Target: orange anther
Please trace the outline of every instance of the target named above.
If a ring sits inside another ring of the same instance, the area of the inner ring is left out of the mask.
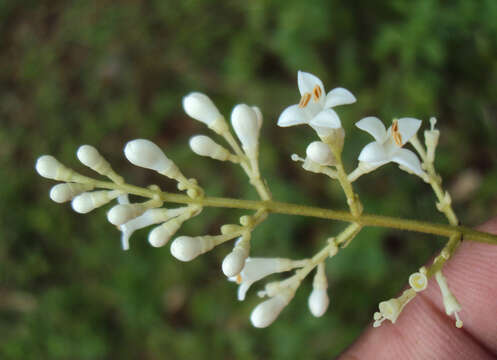
[[[313,98],[316,103],[320,98],[322,94],[322,90],[320,86],[318,85],[316,85],[313,90]]]
[[[308,104],[311,98],[311,94],[309,93],[304,93],[304,94],[301,99],[299,105],[300,108],[305,108]]]

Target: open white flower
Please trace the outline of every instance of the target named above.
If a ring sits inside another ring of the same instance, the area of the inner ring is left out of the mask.
[[[300,71],[298,73],[298,86],[301,96],[299,104],[292,105],[288,107],[283,111],[278,120],[278,126],[282,127],[286,127],[303,124],[308,124],[316,130],[321,137],[327,132],[342,128],[341,122],[337,114],[332,108],[339,105],[355,103],[356,99],[352,93],[344,88],[338,87],[332,90],[326,95],[324,86],[321,80],[313,74]]]
[[[228,278],[230,281],[234,281],[239,284],[238,293],[238,300],[243,301],[248,290],[253,283],[263,278],[272,274],[288,271],[296,267],[296,262],[289,259],[279,258],[254,258],[248,257],[242,270],[237,276]]]
[[[395,119],[392,124],[387,130],[381,120],[376,117],[367,117],[354,124],[360,129],[369,133],[375,140],[364,147],[359,156],[361,174],[366,173],[390,162],[394,162],[400,165],[402,168],[423,178],[427,175],[422,170],[420,161],[415,153],[402,147],[405,144],[416,134],[421,125],[421,120],[413,118],[405,118]]]

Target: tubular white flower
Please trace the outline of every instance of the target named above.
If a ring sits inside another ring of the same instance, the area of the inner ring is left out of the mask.
[[[190,117],[203,123],[210,127],[214,125],[216,121],[223,118],[223,117],[216,106],[208,96],[202,93],[198,92],[193,92],[183,97],[183,107],[185,111]]]
[[[250,239],[248,235],[239,238],[236,242],[234,248],[224,259],[222,265],[222,270],[224,274],[228,277],[232,277],[238,275],[242,270],[249,255],[250,249]]]
[[[137,166],[153,170],[161,174],[174,179],[178,179],[179,171],[177,167],[164,153],[155,143],[145,139],[137,139],[128,142],[124,149],[125,156],[131,163]]]
[[[373,117],[367,117],[354,124],[360,129],[367,132],[374,137],[375,141],[368,144],[363,148],[359,156],[359,161],[362,166],[363,173],[371,171],[381,166],[390,162],[394,162],[398,164],[403,168],[423,178],[427,177],[421,167],[421,163],[415,153],[401,147],[415,135],[421,125],[421,121],[413,118],[402,118],[395,120],[392,126],[387,131],[380,119]]]
[[[435,117],[431,117],[430,120],[430,124],[431,126],[430,130],[425,130],[424,135],[425,139],[425,143],[427,150],[427,157],[429,162],[433,163],[435,159],[435,154],[439,139],[440,133],[441,132],[437,129],[435,127],[437,121]]]
[[[322,166],[330,166],[335,164],[336,160],[330,149],[328,145],[320,141],[314,141],[307,146],[306,153],[307,157],[318,164]]]
[[[78,149],[76,154],[80,162],[101,175],[106,176],[118,183],[122,183],[124,180],[118,175],[114,172],[111,166],[107,160],[99,153],[97,149],[90,145],[81,145]]]
[[[462,311],[461,310],[461,306],[455,297],[451,292],[449,288],[446,280],[441,271],[435,272],[435,277],[441,291],[446,314],[450,316],[450,315],[454,314],[456,321],[455,326],[460,329],[463,325],[463,323],[459,317],[458,312]]]
[[[46,178],[61,181],[66,181],[68,182],[74,180],[74,175],[78,175],[74,171],[66,167],[62,164],[55,158],[49,155],[43,155],[38,158],[35,167],[39,175]]]
[[[230,159],[233,155],[225,148],[217,143],[209,137],[204,135],[196,135],[191,138],[189,142],[190,147],[195,154],[202,156],[209,157],[216,160],[225,161]]]
[[[194,259],[198,256],[209,251],[215,247],[218,243],[219,237],[213,236],[200,236],[196,237],[184,236],[180,236],[172,242],[170,250],[172,255],[177,259],[181,261],[186,262],[190,261]]]
[[[308,124],[315,129],[320,137],[328,136],[337,130],[342,128],[340,120],[335,111],[331,109],[336,106],[353,103],[357,100],[349,91],[343,88],[336,88],[332,90],[325,97],[325,91],[324,86],[320,79],[309,73],[298,71],[298,86],[301,96],[301,100],[299,104],[292,105],[288,107],[283,111],[278,120],[278,126],[285,127],[303,124]]]
[[[295,266],[293,261],[289,259],[279,258],[254,258],[248,257],[245,262],[245,265],[240,273],[235,277],[229,278],[230,281],[234,281],[239,284],[238,293],[238,300],[243,301],[248,290],[253,283],[265,277],[274,273],[278,273],[292,270]]]
[[[100,191],[86,192],[73,198],[71,205],[74,210],[79,213],[87,213],[93,210],[106,204],[121,195],[121,192],[116,190],[109,191],[105,190]]]
[[[295,293],[295,289],[285,289],[281,291],[273,297],[257,305],[252,312],[250,318],[252,323],[254,327],[261,328],[267,327],[273,323],[277,318],[286,305],[290,302],[293,297]]]
[[[245,104],[239,104],[234,107],[231,116],[231,122],[237,136],[240,140],[243,148],[246,153],[252,155],[256,151],[258,143],[258,138],[260,126],[257,114],[252,108]]]
[[[409,278],[409,284],[414,291],[418,292],[422,291],[427,288],[428,282],[427,276],[423,273],[419,272],[414,272],[416,273],[411,274]]]
[[[52,187],[50,191],[50,198],[55,202],[59,203],[63,203],[72,200],[76,196],[86,191],[92,190],[94,188],[93,185],[86,184],[70,183],[64,183],[62,184],[58,184]]]
[[[329,297],[327,293],[328,283],[326,277],[325,271],[325,267],[324,262],[318,265],[316,274],[313,281],[313,289],[308,299],[308,305],[311,312],[313,316],[317,317],[321,317],[326,311],[329,305]]]

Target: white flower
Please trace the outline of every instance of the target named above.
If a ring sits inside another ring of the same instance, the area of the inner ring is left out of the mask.
[[[309,73],[298,71],[298,86],[301,96],[299,104],[292,105],[286,108],[280,116],[278,120],[278,126],[285,127],[303,124],[308,124],[316,130],[320,136],[324,136],[330,131],[342,128],[340,120],[337,114],[332,108],[339,105],[355,103],[356,99],[350,91],[339,87],[332,90],[326,95],[323,83],[319,78]]]
[[[231,281],[235,281],[239,284],[238,293],[238,300],[243,301],[248,290],[253,283],[271,274],[288,271],[295,268],[294,261],[288,259],[278,258],[252,258],[248,257],[245,262],[245,265],[242,271],[235,277],[228,278]]]
[[[415,153],[407,149],[401,147],[410,140],[417,132],[421,124],[421,120],[410,118],[402,118],[394,120],[393,124],[386,130],[384,124],[376,117],[367,117],[354,124],[360,129],[369,133],[375,140],[364,147],[359,156],[359,160],[364,172],[368,172],[390,162],[394,162],[398,164],[403,168],[421,177],[425,177],[426,175],[421,168],[421,164]]]
[[[441,271],[436,271],[435,276],[436,280],[440,288],[442,294],[444,306],[446,311],[446,314],[450,316],[450,315],[454,314],[456,321],[455,326],[460,329],[463,325],[463,323],[459,317],[458,312],[462,311],[461,310],[461,306],[455,297],[452,293],[449,288],[446,280]]]

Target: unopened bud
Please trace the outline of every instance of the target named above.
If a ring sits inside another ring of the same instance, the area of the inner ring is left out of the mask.
[[[290,302],[294,295],[294,291],[288,290],[286,291],[282,291],[273,297],[261,303],[252,311],[250,319],[254,327],[261,328],[267,327],[273,323],[277,318],[286,305]]]
[[[72,207],[76,212],[81,213],[87,213],[95,209],[104,205],[121,195],[121,192],[115,190],[111,191],[103,190],[102,191],[86,192],[79,195],[74,198],[71,203]]]
[[[320,141],[314,141],[307,146],[306,153],[307,157],[311,160],[322,166],[328,166],[336,164],[336,160],[330,149],[328,145]]]
[[[224,259],[222,265],[222,270],[224,274],[228,277],[232,277],[238,275],[242,270],[249,255],[250,251],[250,245],[249,238],[242,237],[237,241],[233,250]]]
[[[102,175],[110,178],[114,181],[118,183],[123,183],[123,178],[116,174],[107,160],[99,153],[97,149],[90,145],[83,145],[79,147],[77,152],[77,156],[81,163],[85,165],[96,172]]]
[[[55,202],[59,203],[63,203],[72,200],[76,196],[86,191],[92,190],[94,186],[86,184],[68,183],[64,183],[62,184],[58,184],[52,187],[50,191],[50,198]]]
[[[321,317],[326,311],[329,305],[329,297],[327,293],[327,289],[328,285],[324,268],[324,263],[320,263],[318,267],[316,274],[313,281],[313,289],[309,297],[308,301],[308,305],[311,312],[315,317]]]
[[[137,166],[150,169],[168,177],[175,179],[178,177],[179,171],[177,167],[164,153],[155,143],[145,139],[137,139],[128,142],[125,147],[124,152],[127,159],[133,164]]]
[[[224,122],[223,116],[220,113],[218,109],[209,97],[202,93],[196,92],[192,92],[183,98],[183,107],[186,113],[192,118],[202,122],[208,126],[213,127],[220,119]]]
[[[242,144],[242,146],[246,153],[250,156],[256,151],[258,143],[259,125],[257,115],[252,108],[245,104],[239,104],[234,107],[231,116],[231,122],[235,132]]]
[[[185,220],[185,219],[181,217],[177,217],[170,220],[159,226],[154,228],[149,234],[148,238],[148,242],[154,247],[161,247],[165,245],[179,229]]]
[[[113,224],[118,226],[123,224],[143,214],[148,208],[142,204],[118,204],[111,208],[107,214],[108,221]]]
[[[66,181],[68,182],[74,180],[74,175],[78,175],[72,170],[66,167],[62,164],[55,158],[49,155],[43,155],[37,159],[35,167],[37,172],[43,177],[50,179],[61,181]]]
[[[192,151],[198,155],[212,158],[217,160],[224,161],[228,160],[232,154],[226,149],[214,141],[210,137],[203,135],[198,135],[191,138],[189,144]]]
[[[196,237],[182,236],[177,238],[172,242],[170,250],[172,255],[177,259],[181,261],[187,262],[192,260],[198,256],[214,248],[217,244],[216,237],[212,236],[200,236]]]

